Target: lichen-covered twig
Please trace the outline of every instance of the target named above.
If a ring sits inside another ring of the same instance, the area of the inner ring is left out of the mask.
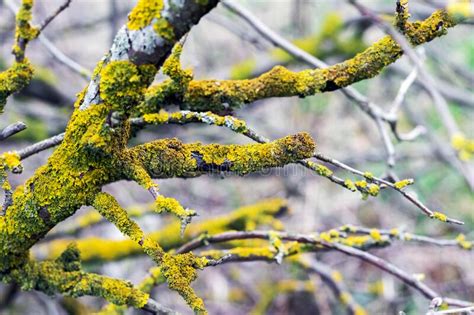
[[[230,232],[212,236],[206,239],[209,243],[216,242],[225,242],[238,239],[250,239],[254,238],[263,239],[269,239],[273,234],[284,240],[290,240],[299,243],[316,245],[315,249],[324,249],[335,250],[344,254],[358,258],[371,264],[391,274],[400,280],[421,293],[430,300],[441,296],[414,276],[409,274],[398,267],[385,260],[382,259],[352,245],[345,245],[340,241],[345,238],[339,238],[335,232],[333,237],[329,233],[316,236],[275,232],[251,231],[247,232]],[[215,259],[229,253],[228,258],[222,260],[221,263],[238,261],[271,260],[275,260],[275,252],[267,249],[250,249],[246,251],[245,248],[240,250],[234,249],[229,251],[217,252],[208,251],[211,257]],[[452,306],[470,306],[474,303],[450,298],[443,298],[443,301]],[[178,252],[183,252],[200,247],[203,243],[194,241],[185,245]],[[293,255],[297,253],[301,253],[301,248],[290,244],[286,255]],[[377,242],[383,241],[375,236],[374,240]],[[307,248],[311,252],[315,248]]]
[[[403,231],[397,228],[395,228],[388,230],[377,229],[373,229],[351,225],[345,225],[338,229],[343,232],[359,234],[371,235],[378,234],[387,236],[394,240],[399,240],[409,242],[415,242],[417,243],[451,247],[459,247],[466,250],[472,250],[474,247],[472,241],[466,240],[464,234],[460,234],[454,239],[438,239],[430,237],[423,235],[419,235]]]
[[[188,227],[182,237],[180,235],[181,222],[175,222],[171,223],[160,230],[151,233],[147,236],[159,244],[166,251],[176,248],[191,240],[201,235],[221,233],[230,230],[251,230],[261,225],[268,225],[275,229],[281,229],[282,225],[278,218],[287,212],[289,206],[285,200],[276,198],[277,199],[267,199],[251,205],[243,206],[225,215],[212,218],[199,222],[195,222]],[[74,241],[81,252],[81,259],[84,262],[95,261],[113,261],[143,253],[142,249],[137,244],[130,240],[111,240],[94,237],[89,237]],[[38,259],[53,259],[59,256],[67,247],[71,240],[67,239],[57,239],[49,242],[39,245],[40,250],[34,253],[34,257]]]
[[[82,271],[81,269],[79,253],[76,247],[73,245],[67,248],[58,258],[54,260],[41,262],[29,261],[22,266],[11,270],[8,275],[4,276],[4,281],[11,282],[15,282],[21,285],[23,290],[41,290],[43,293],[51,295],[58,293],[74,297],[89,295],[102,297],[111,302],[122,305],[128,305],[141,308],[148,302],[149,296],[136,288],[129,282]]]
[[[402,54],[402,50],[390,36],[386,36],[361,53],[353,58],[329,67],[298,72],[292,72],[283,67],[277,67],[255,79],[245,80],[216,80],[190,81],[186,90],[180,95],[167,95],[163,85],[158,84],[148,90],[145,106],[155,109],[161,107],[165,104],[170,103],[177,99],[179,104],[195,111],[222,111],[229,107],[239,106],[245,103],[249,103],[263,98],[289,96],[306,96],[322,92],[335,90],[346,87],[358,81],[370,78],[376,75],[386,66],[396,61]],[[444,34],[446,29],[455,25],[455,22],[446,11],[440,10],[421,23],[417,31],[412,34],[414,40],[420,43],[429,41]],[[433,25],[442,25],[439,31]]]
[[[419,45],[420,41],[413,37],[414,33],[418,32],[417,25],[408,21],[409,14],[408,11],[408,0],[401,5],[401,1],[397,1],[399,10],[397,13],[399,31],[381,19],[369,9],[355,0],[349,0],[361,13],[367,16],[387,33],[390,35],[412,62],[417,69],[421,84],[423,85],[430,95],[441,120],[449,135],[452,143],[457,137],[465,139],[449,109],[448,103],[438,90],[432,76],[426,71],[418,54],[412,47],[412,45]],[[464,171],[467,172],[465,178],[471,189],[474,189],[474,170],[471,166],[461,161]],[[453,150],[459,150],[461,155],[464,150],[469,152],[469,149],[465,150],[463,145],[459,148],[453,148]],[[466,142],[471,142],[466,139]],[[458,17],[456,19],[463,19]],[[441,27],[443,25],[437,24]]]
[[[357,182],[355,184],[349,180],[344,180],[334,175],[333,172],[324,166],[310,161],[296,161],[300,164],[322,176],[343,187],[350,190],[358,190],[366,196],[370,195],[374,196],[378,194],[380,188],[389,187],[400,193],[408,200],[424,212],[428,216],[442,221],[457,224],[463,224],[463,222],[446,216],[439,212],[431,210],[414,196],[404,190],[405,187],[412,184],[414,180],[408,179],[393,183],[387,180],[377,177],[370,173],[358,170],[341,162],[317,152],[312,157],[348,171],[356,175],[363,177],[366,181]],[[171,113],[162,110],[158,113],[145,115],[141,118],[133,118],[130,120],[132,124],[140,127],[149,124],[183,124],[197,122],[226,127],[255,141],[261,143],[269,143],[268,139],[260,135],[248,126],[244,121],[231,116],[221,116],[208,112],[200,112],[182,111]],[[377,183],[371,185],[366,182]]]

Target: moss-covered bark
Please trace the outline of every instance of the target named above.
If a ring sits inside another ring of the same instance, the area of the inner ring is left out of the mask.
[[[303,97],[329,91],[333,91],[350,85],[356,82],[374,77],[380,73],[385,67],[399,59],[403,53],[402,48],[389,36],[385,36],[362,52],[350,59],[326,68],[293,72],[281,66],[278,66],[256,78],[243,80],[193,80],[188,83],[187,89],[180,94],[173,89],[170,81],[155,85],[148,89],[142,112],[154,112],[170,103],[177,103],[183,108],[198,111],[207,111],[220,112],[265,98],[296,96]],[[425,20],[419,22],[407,23],[406,35],[413,45],[419,45],[430,41],[437,37],[446,34],[447,29],[454,26],[457,22],[444,10],[438,10]]]

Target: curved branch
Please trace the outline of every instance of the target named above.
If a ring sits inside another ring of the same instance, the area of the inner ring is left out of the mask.
[[[175,92],[168,94],[166,88],[167,82],[153,86],[148,90],[145,107],[151,108],[150,113],[166,104],[173,103],[179,103],[183,107],[198,111],[221,111],[266,98],[296,96],[303,97],[324,92],[338,90],[359,81],[371,78],[379,74],[385,67],[399,59],[403,53],[402,48],[389,36],[385,36],[361,53],[350,59],[338,64],[324,68],[307,70],[299,72],[293,72],[283,67],[278,66],[256,78],[247,80],[192,80],[185,91],[177,96]],[[444,10],[438,10],[425,20],[418,23],[419,27],[411,36],[410,40],[418,45],[432,40],[446,33],[446,30],[456,24],[452,17]]]

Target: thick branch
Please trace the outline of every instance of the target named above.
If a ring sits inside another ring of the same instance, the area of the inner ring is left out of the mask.
[[[298,96],[302,97],[324,92],[336,90],[350,85],[356,82],[374,77],[380,73],[385,67],[399,59],[403,53],[402,49],[390,36],[386,36],[353,58],[327,68],[307,70],[299,72],[293,72],[283,67],[278,66],[256,78],[247,80],[194,80],[190,82],[187,89],[180,95],[166,93],[171,90],[166,88],[167,82],[151,87],[148,92],[145,106],[155,109],[161,107],[165,104],[179,102],[183,107],[198,111],[222,111],[230,107],[235,107],[258,100],[271,97],[277,97]],[[445,10],[438,10],[425,20],[419,23],[417,30],[410,34],[412,43],[418,45],[432,40],[446,33],[447,28],[454,26],[455,22]]]
[[[194,177],[205,173],[218,172],[232,172],[242,175],[272,167],[280,167],[312,156],[315,148],[312,138],[307,133],[300,133],[295,135],[285,137],[275,141],[263,144],[239,145],[222,145],[216,144],[204,145],[200,143],[184,144],[176,139],[169,139],[159,140],[132,148],[128,152],[129,159],[142,164],[151,176],[155,178],[186,177]]]

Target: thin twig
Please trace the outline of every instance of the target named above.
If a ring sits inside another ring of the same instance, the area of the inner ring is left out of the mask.
[[[152,314],[161,315],[179,315],[180,313],[164,306],[156,301],[150,298],[146,304],[142,307],[142,309]]]
[[[26,129],[27,128],[26,124],[20,121],[18,121],[6,127],[2,130],[0,130],[0,141],[5,139],[13,135]]]
[[[59,144],[63,141],[65,133],[61,133],[52,137],[39,142],[22,149],[18,151],[17,152],[20,158],[20,160],[22,160],[32,155],[53,147]]]
[[[49,16],[41,23],[39,27],[39,31],[42,32],[57,16],[69,6],[72,0],[65,0],[65,2],[59,7],[58,7],[56,11]]]
[[[320,68],[324,68],[328,66],[326,63],[294,45],[290,42],[276,33],[263,23],[249,11],[234,1],[222,0],[221,3],[227,8],[239,16],[251,26],[263,37],[276,46],[282,49],[296,58],[313,67]],[[343,94],[351,100],[355,102],[358,106],[372,118],[378,117],[385,121],[390,121],[394,119],[384,113],[379,106],[369,101],[367,97],[363,95],[352,87],[346,87],[339,89]]]
[[[89,81],[93,73],[87,69],[66,55],[59,49],[44,35],[40,34],[38,38],[40,42],[48,51],[55,59],[64,65],[78,74],[83,78],[88,81]]]

